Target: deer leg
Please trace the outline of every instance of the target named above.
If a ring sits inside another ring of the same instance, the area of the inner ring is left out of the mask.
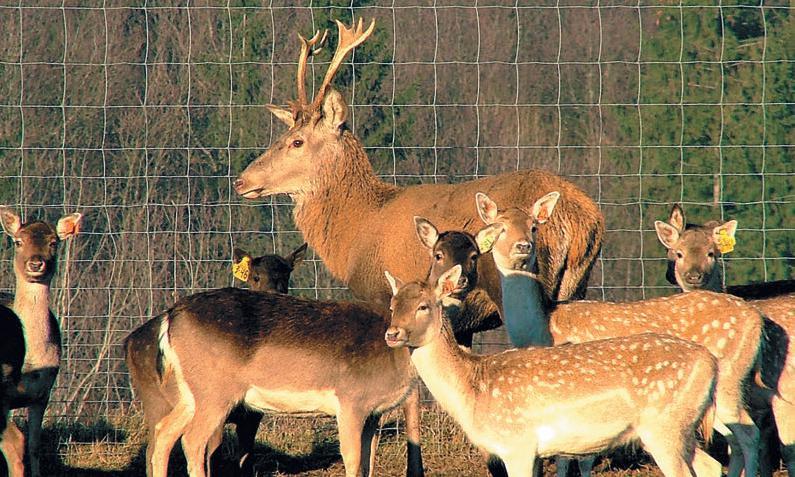
[[[370,415],[365,421],[362,433],[361,444],[362,448],[361,453],[362,470],[361,474],[366,477],[374,477],[375,454],[378,441],[377,432],[380,419],[380,415]]]
[[[772,401],[774,417],[778,428],[779,437],[781,441],[781,454],[790,476],[795,476],[795,404],[787,401],[777,395]]]
[[[217,452],[223,440],[224,430],[224,423],[222,423],[213,433],[208,442],[206,451],[210,461],[210,470],[220,469],[222,462],[221,452]]]
[[[405,421],[407,442],[407,475],[410,477],[420,477],[424,476],[424,472],[420,445],[421,435],[421,424],[420,391],[419,386],[416,386],[408,395],[403,405],[403,409]]]
[[[672,438],[668,435],[656,435],[665,433],[656,433],[650,432],[640,433],[640,439],[645,450],[651,455],[665,477],[691,477],[696,475],[693,469],[689,463],[693,461],[693,457],[695,449],[695,443],[694,436],[689,436],[685,434]]]
[[[236,432],[238,437],[239,447],[239,458],[238,463],[241,475],[246,476],[254,475],[253,462],[251,458],[255,444],[257,432],[263,416],[261,412],[246,409],[242,417],[236,424]]]
[[[696,477],[720,477],[722,473],[722,465],[708,454],[700,448],[696,447],[694,454],[692,465]]]
[[[362,472],[362,439],[363,431],[367,417],[362,415],[358,410],[349,410],[343,409],[338,413],[337,418],[340,446],[346,477],[367,477]]]
[[[556,467],[556,477],[567,477],[570,465],[572,459],[564,457],[555,457]]]
[[[154,426],[153,439],[147,444],[152,450],[147,449],[147,455],[151,460],[147,466],[147,470],[151,472],[147,477],[166,477],[169,457],[175,442],[182,434],[185,428],[190,422],[194,415],[193,405],[185,402],[179,401],[170,412]]]
[[[726,425],[731,431],[740,449],[740,454],[743,458],[745,473],[749,476],[756,476],[758,468],[758,458],[760,433],[758,429],[754,424],[747,412],[741,410],[740,422],[729,424]]]
[[[42,402],[36,403],[28,407],[28,429],[27,450],[30,469],[31,477],[38,477],[41,475],[40,470],[40,450],[42,427],[43,419],[48,400]]]
[[[9,420],[8,424],[0,440],[0,450],[5,456],[8,467],[8,473],[9,477],[24,477],[24,467],[23,462],[25,442],[23,435],[17,426]]]
[[[754,409],[754,419],[760,431],[759,460],[759,471],[760,477],[772,477],[774,472],[778,467],[779,457],[779,443],[778,430],[770,407],[765,409]]]
[[[211,441],[215,436],[217,440],[215,444],[216,449],[220,440],[217,436],[223,432],[223,426],[229,410],[222,405],[211,405],[205,404],[197,408],[193,418],[190,422],[182,436],[182,444],[187,463],[187,469],[190,477],[206,477],[210,462],[208,450]]]
[[[156,426],[173,408],[172,404],[161,397],[153,395],[141,395],[140,398],[144,405],[144,418],[147,430],[146,465],[146,476],[153,476],[152,461],[156,432]]]
[[[535,475],[536,462],[537,458],[531,452],[507,456],[502,456],[502,461],[504,463],[508,477],[531,477]]]

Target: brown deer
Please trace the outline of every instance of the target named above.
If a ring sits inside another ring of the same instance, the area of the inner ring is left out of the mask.
[[[668,267],[667,278],[686,292],[696,289],[705,289],[720,292],[726,292],[749,300],[750,304],[760,309],[765,314],[764,333],[766,341],[762,355],[762,378],[775,393],[757,393],[751,404],[763,420],[766,413],[772,410],[782,448],[783,459],[791,475],[795,475],[795,392],[795,352],[790,352],[795,330],[795,280],[787,280],[723,287],[722,270],[715,258],[731,251],[735,242],[736,220],[726,222],[710,221],[704,224],[687,224],[684,211],[678,203],[672,207],[668,223],[655,221],[658,238],[668,250]],[[771,457],[775,428],[771,424],[762,428],[766,435],[762,440],[761,476],[768,477],[774,472]],[[700,276],[706,277],[701,281],[695,280]],[[694,281],[688,281],[687,277],[694,277]]]
[[[362,304],[310,300],[282,294],[227,288],[193,295],[180,300],[160,317],[158,367],[163,381],[172,381],[177,390],[177,400],[172,408],[154,427],[150,464],[153,477],[166,477],[169,452],[180,435],[190,476],[204,476],[208,445],[233,408],[241,402],[250,408],[282,412],[319,412],[336,416],[342,457],[348,477],[372,475],[377,428],[380,415],[397,406],[416,388],[416,378],[406,349],[393,350],[383,345],[387,324],[384,316]]]
[[[435,287],[418,281],[405,285],[386,271],[394,296],[391,303],[392,320],[384,338],[390,347],[411,349],[411,360],[421,378],[438,402],[462,428],[475,446],[502,459],[510,476],[532,476],[535,457],[562,454],[589,455],[632,442],[638,442],[653,456],[665,475],[681,477],[695,475],[695,471],[716,468],[709,457],[696,451],[695,428],[702,419],[708,435],[713,411],[717,364],[713,356],[703,347],[671,337],[648,334],[556,348],[543,347],[511,350],[495,355],[472,355],[460,348],[455,341],[449,323],[442,317],[442,300],[457,287],[462,268],[456,266],[442,275]]]
[[[22,322],[27,346],[20,385],[10,401],[12,409],[28,407],[28,423],[27,450],[31,476],[40,477],[39,452],[43,417],[60,365],[61,346],[59,322],[50,309],[50,284],[54,275],[57,261],[57,249],[59,242],[74,237],[79,233],[81,214],[73,213],[60,218],[55,227],[43,221],[34,221],[23,224],[18,216],[8,208],[0,208],[0,223],[7,234],[13,239],[15,250],[13,264],[16,280],[15,295],[0,297],[0,303],[11,307]]]
[[[382,270],[388,269],[407,279],[423,279],[426,271],[426,254],[421,248],[404,246],[415,241],[411,216],[423,216],[444,230],[460,230],[475,234],[479,228],[476,214],[469,204],[475,191],[483,191],[504,204],[528,204],[551,190],[561,191],[557,214],[539,235],[539,272],[545,293],[552,301],[583,297],[589,273],[599,252],[604,232],[604,219],[596,204],[575,185],[552,173],[524,170],[456,184],[428,184],[402,188],[381,181],[375,174],[361,143],[346,126],[348,108],[341,94],[330,85],[347,54],[374,31],[374,21],[365,31],[361,20],[349,29],[338,21],[339,39],[336,51],[318,92],[310,104],[305,88],[306,63],[322,40],[319,34],[309,40],[303,38],[297,77],[298,98],[289,110],[269,105],[269,110],[290,128],[267,151],[248,166],[234,183],[236,193],[250,200],[285,193],[293,199],[295,223],[335,277],[345,282],[356,297],[374,303],[389,304],[390,294],[381,277]],[[490,297],[500,304],[500,285],[492,263],[485,259],[480,269],[480,283],[487,293],[468,296]],[[494,305],[476,304],[487,315],[493,313]]]
[[[25,346],[24,333],[20,319],[10,308],[0,305],[0,451],[6,459],[0,458],[0,475],[8,475],[12,477],[24,477],[23,457],[24,453],[24,438],[10,417],[11,400],[16,393],[16,388],[20,383],[25,354]],[[3,470],[3,463],[7,468]]]
[[[178,391],[173,381],[161,381],[158,369],[158,335],[162,324],[160,317],[156,317],[136,328],[125,340],[126,361],[132,384],[138,398],[143,404],[145,423],[148,431],[149,443],[153,442],[157,423],[173,409],[178,399]],[[237,278],[244,278],[252,291],[275,291],[287,294],[290,276],[295,267],[304,259],[307,245],[304,243],[285,257],[277,255],[267,255],[253,257],[243,249],[234,248],[233,262],[237,269]],[[234,408],[227,420],[235,425],[239,444],[239,464],[242,475],[254,475],[253,461],[250,457],[254,447],[256,434],[263,414],[240,405]],[[209,445],[208,454],[212,457],[222,438],[223,424]],[[147,475],[152,476],[151,461],[152,445],[147,447]]]
[[[745,409],[743,388],[754,368],[761,344],[763,319],[758,310],[735,297],[703,291],[692,294],[625,303],[583,301],[559,304],[549,313],[549,329],[553,344],[575,343],[650,332],[666,334],[702,345],[716,357],[720,367],[716,396],[718,421],[716,429],[727,437],[732,448],[729,475],[733,477],[739,476],[744,464],[746,475],[756,475],[759,432]],[[532,269],[534,265],[525,261],[533,256],[509,253],[533,237],[534,218],[518,209],[514,209],[513,216],[504,211],[494,212],[494,221],[502,226],[501,233],[494,239],[493,252],[495,263],[503,263],[506,267]],[[527,295],[526,301],[539,303],[536,295]],[[534,276],[524,273],[524,279],[530,281]],[[536,320],[537,326],[543,326],[544,321]]]

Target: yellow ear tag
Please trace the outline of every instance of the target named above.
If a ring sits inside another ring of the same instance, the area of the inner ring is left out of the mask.
[[[244,282],[246,282],[249,278],[251,270],[250,269],[250,263],[251,259],[249,256],[245,256],[237,263],[233,263],[232,268],[233,273],[234,277]]]
[[[720,230],[717,237],[715,241],[719,251],[723,254],[733,251],[736,243],[736,239],[728,234],[725,230]]]
[[[486,253],[486,251],[490,250],[494,242],[494,238],[492,237],[487,236],[480,239],[477,244],[479,249],[482,253]]]

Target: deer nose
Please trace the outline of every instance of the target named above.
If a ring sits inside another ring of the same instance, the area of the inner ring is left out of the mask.
[[[704,274],[700,272],[688,272],[685,276],[686,281],[691,284],[698,284],[702,281]]]
[[[240,191],[242,188],[244,184],[244,182],[241,178],[237,178],[234,182],[233,185],[236,191]]]
[[[36,257],[31,259],[27,261],[26,267],[28,271],[33,272],[43,272],[45,265],[44,261],[40,258]]]
[[[526,242],[522,241],[524,242],[516,242],[514,246],[516,253],[523,254],[529,254],[532,250],[532,245],[530,242]]]
[[[387,341],[396,341],[398,338],[400,333],[399,330],[394,329],[394,330],[390,328],[386,333],[385,337]]]

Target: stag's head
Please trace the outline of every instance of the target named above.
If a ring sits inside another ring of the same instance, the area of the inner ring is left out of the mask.
[[[480,247],[491,247],[495,263],[501,270],[518,270],[533,272],[537,262],[537,256],[535,244],[538,226],[547,222],[553,211],[560,196],[560,192],[550,192],[537,200],[532,206],[529,212],[516,207],[500,210],[495,202],[483,193],[476,193],[476,206],[480,217],[488,225],[477,233],[477,242]]]
[[[722,279],[717,260],[723,254],[733,250],[737,225],[737,220],[731,220],[724,223],[713,221],[700,225],[686,224],[683,209],[677,203],[672,209],[668,223],[656,220],[655,227],[660,242],[667,248],[668,268],[666,277],[670,283],[678,285],[685,292],[702,289],[722,291]]]
[[[326,162],[332,162],[339,154],[346,131],[347,105],[339,92],[331,88],[331,82],[347,54],[369,37],[374,30],[375,20],[364,30],[361,18],[349,29],[338,21],[339,37],[337,48],[320,88],[310,104],[305,89],[305,73],[308,59],[320,51],[326,38],[326,33],[317,32],[314,37],[308,40],[299,35],[301,46],[297,76],[297,88],[298,98],[286,109],[271,105],[267,108],[278,118],[290,128],[271,145],[270,149],[255,160],[247,167],[234,183],[236,192],[246,198],[251,199],[282,193],[298,198],[311,191],[316,180]]]
[[[76,236],[79,232],[81,214],[75,213],[64,216],[57,223],[55,227],[43,221],[34,221],[23,224],[19,216],[9,209],[0,207],[0,221],[4,230],[13,240],[15,249],[13,262],[16,276],[23,279],[27,282],[49,284],[55,272],[57,256],[57,249],[59,242]]]

